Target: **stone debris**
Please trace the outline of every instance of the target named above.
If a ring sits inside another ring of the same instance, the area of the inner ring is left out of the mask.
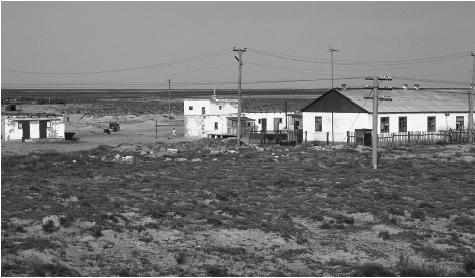
[[[190,162],[199,162],[203,160],[200,158],[195,158],[190,160],[192,161]]]
[[[60,227],[60,222],[59,217],[55,215],[51,215],[51,216],[44,217],[42,220],[42,226],[50,225],[47,223],[51,223],[53,224],[53,228],[55,228],[55,229]]]

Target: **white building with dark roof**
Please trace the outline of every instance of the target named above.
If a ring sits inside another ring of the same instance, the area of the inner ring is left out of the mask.
[[[390,91],[381,91],[380,95],[391,97],[393,101],[380,101],[378,111],[378,133],[383,134],[415,132],[436,132],[442,130],[459,130],[468,128],[468,90],[450,90],[398,89]],[[332,142],[332,125],[335,142],[347,142],[347,131],[353,132],[357,129],[372,129],[372,99],[364,98],[370,96],[371,90],[367,89],[332,89],[318,98],[302,109],[304,134],[306,132],[308,141],[326,141],[328,137]]]

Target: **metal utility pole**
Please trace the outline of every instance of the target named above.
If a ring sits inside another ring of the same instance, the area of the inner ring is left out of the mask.
[[[471,89],[469,92],[469,117],[468,121],[469,129],[468,128],[469,136],[469,144],[473,144],[473,139],[474,133],[473,135],[474,124],[473,119],[474,105],[475,85],[475,53],[473,52],[472,51],[471,55],[473,58],[473,63],[472,82]]]
[[[169,110],[168,117],[170,121],[171,118],[171,101],[170,103],[171,99],[171,79],[168,79],[168,93],[169,91],[168,98],[168,106]]]
[[[245,53],[247,48],[239,49],[235,48],[237,47],[233,47],[233,52],[238,52],[238,56],[235,56],[239,64],[238,85],[238,96],[239,94],[238,103],[238,112],[237,133],[237,137],[236,148],[238,149],[240,145],[241,137],[241,96],[242,94],[241,89],[242,69],[243,62],[242,61],[242,55],[244,51]]]
[[[391,101],[392,99],[385,97],[378,97],[378,90],[391,90],[390,86],[385,88],[383,87],[379,88],[379,80],[392,80],[392,77],[380,76],[373,76],[365,78],[367,80],[373,80],[373,84],[372,89],[373,97],[364,97],[367,98],[372,98],[373,102],[373,113],[372,136],[372,161],[373,169],[377,169],[377,160],[378,138],[378,133],[377,129],[378,119],[378,100],[385,101]]]
[[[332,90],[334,88],[333,81],[333,58],[334,52],[338,52],[339,50],[329,47],[329,50],[331,54],[331,83],[332,81],[331,86]]]
[[[331,109],[332,127],[332,145],[334,145],[334,95],[332,92],[331,99]],[[329,48],[329,50],[331,54],[331,89],[335,88],[334,87],[333,72],[333,58],[334,52],[336,52],[340,51],[332,48]]]

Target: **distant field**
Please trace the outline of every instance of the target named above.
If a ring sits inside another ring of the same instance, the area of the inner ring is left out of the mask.
[[[168,97],[168,90],[158,89],[151,90],[139,89],[133,90],[113,89],[107,90],[103,89],[97,90],[90,90],[82,89],[78,90],[64,89],[63,90],[59,89],[2,89],[2,97],[16,97],[20,96],[25,97],[48,97],[52,98],[56,97],[77,98],[117,97],[143,97],[147,98],[152,97]],[[282,96],[290,97],[297,96],[318,96],[327,91],[329,89],[244,89],[242,92],[243,96],[258,96],[269,96],[269,95],[277,97]],[[210,89],[208,90],[200,89],[194,90],[192,89],[186,90],[172,89],[172,98],[180,98],[198,96],[210,96],[214,91]],[[237,89],[224,89],[222,90],[216,90],[216,95],[237,95]]]

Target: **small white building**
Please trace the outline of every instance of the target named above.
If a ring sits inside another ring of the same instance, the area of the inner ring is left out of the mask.
[[[380,92],[380,96],[389,96],[393,101],[380,101],[378,111],[378,134],[383,134],[415,132],[436,132],[442,130],[459,130],[468,128],[468,98],[467,91],[459,90],[448,91],[417,89],[398,89],[396,90]],[[365,89],[332,89],[318,98],[302,109],[304,135],[306,132],[308,141],[332,141],[332,132],[335,142],[347,142],[347,131],[353,132],[357,129],[372,129],[372,99],[364,98],[370,96],[371,90]]]
[[[184,113],[185,137],[199,137],[203,138],[211,136],[223,137],[236,136],[237,132],[238,98],[225,98],[214,95],[209,98],[192,98],[184,99]],[[300,113],[287,113],[287,120],[286,113],[277,109],[274,111],[260,111],[249,108],[243,108],[241,115],[242,134],[245,134],[252,130],[254,131],[274,133],[285,129],[287,124],[287,129],[300,129],[302,120]]]
[[[49,138],[54,139],[64,139],[65,135],[65,127],[64,116],[62,115],[43,113],[29,113],[7,112],[2,112],[1,125],[1,136],[3,141],[29,139],[45,139]]]

